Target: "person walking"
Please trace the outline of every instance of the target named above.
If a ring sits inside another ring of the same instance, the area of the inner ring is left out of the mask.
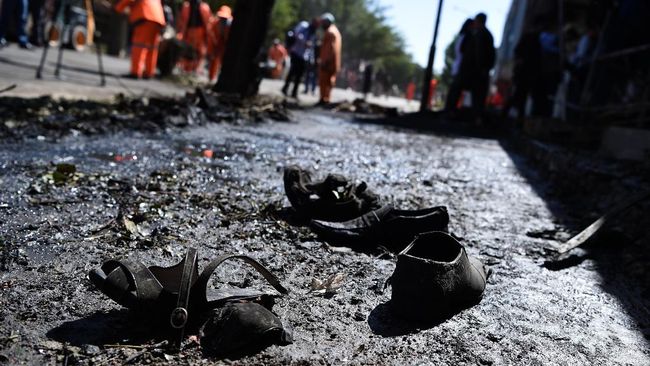
[[[466,74],[460,72],[463,56],[462,50],[466,35],[468,35],[472,30],[473,19],[469,18],[464,23],[454,42],[454,60],[451,67],[452,82],[449,88],[448,96],[446,100],[445,109],[448,113],[453,113],[456,111],[459,99],[461,94],[464,90],[468,89],[469,81]]]
[[[0,11],[0,48],[6,47],[7,43],[5,36],[12,21],[15,21],[16,30],[15,30],[18,40],[19,46],[24,49],[32,49],[32,45],[28,41],[26,30],[29,9],[28,0],[2,0],[2,5]]]
[[[319,67],[319,77],[320,97],[319,104],[328,104],[330,101],[332,88],[334,87],[336,80],[336,76],[341,68],[341,62],[342,40],[341,35],[338,29],[334,24],[335,20],[334,16],[330,13],[326,13],[321,16],[320,22],[324,33],[320,52]]]
[[[278,79],[281,77],[288,54],[287,49],[283,46],[278,38],[273,39],[273,45],[269,48],[267,58],[274,62],[274,66],[271,72],[271,77],[274,79]]]
[[[208,43],[208,38],[210,23],[212,15],[208,4],[200,0],[190,0],[183,3],[177,26],[177,37],[191,46],[195,51],[195,57],[192,59],[185,59],[180,62],[184,71],[194,73],[198,71],[203,64],[203,60],[206,56]]]
[[[215,17],[212,18],[210,22],[210,30],[208,47],[209,63],[209,78],[210,82],[214,82],[220,70],[232,23],[232,11],[230,7],[223,5],[218,10]]]
[[[314,18],[309,24],[307,21],[301,21],[293,30],[293,37],[289,51],[290,57],[290,65],[289,72],[282,90],[283,95],[287,95],[291,83],[293,83],[292,96],[293,98],[297,98],[297,93],[304,73],[308,55],[307,52],[308,49],[307,44],[309,41],[313,41],[318,24],[318,19]]]
[[[165,19],[162,4],[160,0],[122,0],[114,6],[116,11],[122,13],[128,8],[130,9],[129,21],[133,27],[131,45],[131,67],[129,77],[136,78],[150,78],[155,75],[158,53],[158,49],[161,37],[160,32],[165,25]]]

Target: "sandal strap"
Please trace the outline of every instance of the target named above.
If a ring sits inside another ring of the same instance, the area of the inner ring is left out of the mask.
[[[190,290],[193,283],[195,270],[197,266],[198,259],[197,250],[196,248],[188,248],[183,264],[183,266],[177,299],[176,308],[170,313],[170,323],[173,328],[178,329],[178,337],[176,341],[176,346],[180,347],[183,339],[184,329],[187,323],[189,314],[188,312],[190,297]]]
[[[104,274],[110,278],[105,278],[100,288],[104,293],[117,302],[130,308],[136,308],[141,305],[140,300],[145,299],[153,301],[157,298],[163,289],[162,285],[145,265],[140,262],[127,259],[111,260],[104,263],[101,268]],[[126,291],[125,293],[116,293],[122,290],[123,286],[128,287],[128,284],[121,284],[111,283],[112,279],[110,275],[116,268],[121,268],[123,273],[127,278],[135,287],[135,294]]]
[[[240,259],[251,266],[266,279],[269,284],[273,286],[276,290],[282,294],[287,294],[289,291],[282,285],[277,277],[261,264],[249,256],[230,254],[220,256],[208,264],[199,277],[195,284],[196,288],[195,293],[199,302],[204,306],[208,303],[206,294],[207,284],[211,276],[219,265],[225,261],[231,259]]]

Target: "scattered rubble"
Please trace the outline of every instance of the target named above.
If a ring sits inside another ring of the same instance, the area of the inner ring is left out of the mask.
[[[68,135],[94,135],[129,130],[148,132],[160,132],[169,129],[223,122],[239,124],[271,120],[287,122],[292,120],[284,99],[267,96],[260,96],[244,99],[215,94],[209,90],[198,88],[194,93],[187,93],[183,98],[161,97],[129,97],[119,94],[114,101],[106,102],[96,101],[55,99],[45,96],[38,98],[28,99],[17,97],[0,97],[0,115],[4,116],[0,129],[0,139],[12,138],[19,139],[27,138],[56,139]]]

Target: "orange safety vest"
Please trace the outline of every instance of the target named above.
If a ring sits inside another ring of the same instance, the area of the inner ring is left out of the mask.
[[[210,19],[209,34],[209,46],[208,44],[209,54],[210,54],[216,57],[221,57],[225,49],[228,39],[231,26],[231,19],[226,19],[215,16]]]
[[[179,18],[177,24],[177,33],[181,39],[183,34],[186,30],[189,19],[190,13],[190,5],[188,1],[185,1],[182,6]],[[209,30],[211,22],[211,17],[212,17],[210,8],[208,4],[204,2],[201,2],[199,8],[199,13],[207,34]]]
[[[115,7],[116,11],[121,13],[124,12],[127,7],[130,8],[129,22],[132,23],[143,20],[151,21],[163,26],[166,24],[161,0],[121,0]]]
[[[334,24],[332,24],[325,30],[320,51],[321,69],[322,69],[329,73],[336,74],[341,68],[341,57],[342,41],[340,32]]]

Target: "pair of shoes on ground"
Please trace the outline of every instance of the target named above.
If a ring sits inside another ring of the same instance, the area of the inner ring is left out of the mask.
[[[400,317],[418,319],[432,319],[442,317],[480,301],[486,285],[488,270],[478,259],[468,256],[463,246],[447,232],[449,217],[446,207],[439,206],[418,210],[399,210],[390,205],[379,206],[379,196],[368,190],[366,183],[342,190],[348,194],[340,194],[340,187],[350,187],[349,180],[344,177],[331,174],[321,182],[311,183],[311,173],[294,166],[285,169],[284,178],[285,191],[292,205],[298,212],[311,218],[310,227],[319,237],[334,245],[343,245],[363,250],[371,250],[381,245],[394,252],[399,253],[395,270],[390,280],[392,287],[391,309]],[[317,220],[328,216],[331,221]],[[335,194],[327,195],[333,189]],[[353,219],[344,219],[356,215]]]
[[[210,262],[199,275],[197,249],[189,248],[183,261],[171,267],[146,266],[139,262],[126,259],[106,261],[100,268],[90,271],[89,276],[91,281],[100,291],[119,304],[157,323],[167,332],[178,350],[186,332],[199,333],[204,353],[227,356],[250,350],[258,350],[271,344],[287,344],[292,342],[291,332],[272,311],[273,299],[278,294],[248,289],[209,289],[208,283],[217,267],[226,260],[237,259],[244,261],[259,273],[281,294],[288,293],[277,278],[263,266],[252,258],[242,255],[223,255]]]
[[[440,206],[419,210],[399,210],[390,205],[381,205],[379,196],[370,190],[365,182],[358,184],[339,174],[330,174],[323,180],[313,181],[311,172],[296,166],[285,167],[283,176],[285,192],[293,208],[305,221],[309,221],[311,230],[331,244],[349,246],[357,249],[370,250],[382,245],[395,252],[399,252],[410,243],[417,234],[430,231],[446,231],[449,220],[446,207]]]
[[[320,181],[312,181],[312,172],[293,165],[285,168],[283,177],[285,192],[294,210],[306,221],[313,219],[318,219],[332,221],[344,221],[352,219],[379,207],[379,196],[367,189],[366,183],[355,184],[342,175],[336,174],[330,174],[324,179]]]

